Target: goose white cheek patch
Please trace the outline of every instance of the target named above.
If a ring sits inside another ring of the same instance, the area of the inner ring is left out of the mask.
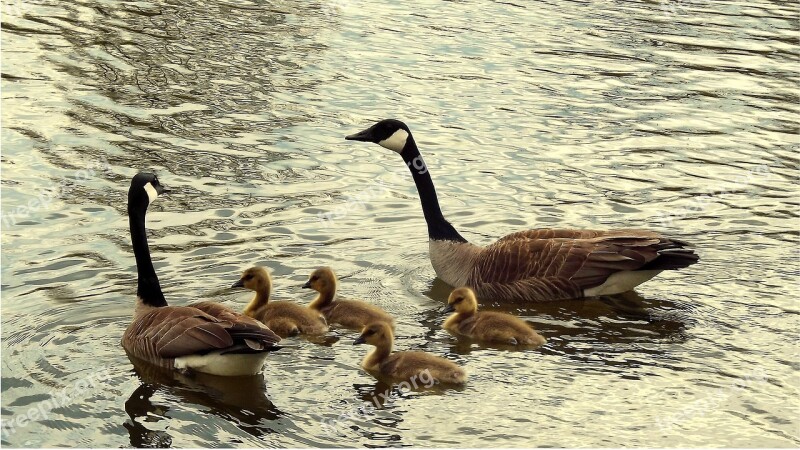
[[[148,196],[149,200],[149,204],[153,204],[151,203],[158,197],[158,193],[156,189],[154,188],[150,182],[149,182],[145,184],[144,189],[146,192]]]
[[[402,129],[398,129],[388,138],[378,142],[378,144],[386,148],[394,151],[401,154],[406,143],[408,135],[408,132]]]

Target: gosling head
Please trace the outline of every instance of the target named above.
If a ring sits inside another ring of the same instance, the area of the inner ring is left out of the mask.
[[[366,343],[374,346],[378,346],[382,343],[387,342],[391,342],[393,339],[393,335],[390,326],[383,322],[375,322],[364,327],[361,334],[353,343],[353,345],[363,344]]]
[[[370,127],[360,132],[346,136],[345,139],[375,143],[400,154],[403,152],[408,142],[413,141],[410,131],[406,124],[396,119],[385,119],[376,123]]]
[[[243,288],[254,291],[258,291],[269,290],[271,283],[271,279],[267,270],[262,267],[253,267],[244,271],[240,279],[230,287],[235,288]]]
[[[128,195],[128,199],[129,209],[133,208],[145,210],[158,196],[167,192],[163,185],[159,181],[156,175],[152,173],[141,172],[133,177]]]
[[[336,276],[330,267],[321,267],[312,272],[308,280],[302,287],[312,289],[320,293],[329,292],[336,288]]]
[[[445,312],[456,312],[460,314],[470,314],[477,311],[478,305],[476,297],[472,289],[465,287],[461,287],[452,291],[448,299],[448,305],[445,310]]]

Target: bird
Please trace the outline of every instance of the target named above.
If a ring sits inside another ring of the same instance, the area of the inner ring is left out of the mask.
[[[325,319],[318,311],[287,301],[269,301],[272,288],[272,280],[267,270],[263,267],[251,267],[243,272],[239,280],[233,284],[231,288],[243,288],[255,291],[255,295],[243,312],[247,316],[262,322],[277,334],[284,338],[301,334],[308,335],[318,335],[326,333],[328,329]]]
[[[426,352],[412,351],[392,352],[394,337],[391,327],[386,322],[376,322],[365,326],[360,335],[352,344],[356,345],[366,343],[376,347],[362,361],[361,367],[368,371],[378,373],[384,376],[395,379],[409,381],[415,385],[417,380],[427,383],[425,379],[434,380],[438,383],[451,384],[464,384],[467,380],[467,374],[465,370],[451,361]]]
[[[142,172],[133,176],[128,194],[128,213],[131,237],[138,275],[136,306],[133,319],[123,334],[121,345],[132,356],[158,366],[185,372],[194,371],[223,376],[235,376],[254,375],[261,371],[269,351],[276,350],[280,338],[267,327],[257,321],[236,312],[222,305],[211,302],[202,302],[186,306],[168,306],[152,262],[147,240],[145,218],[148,206],[166,191],[155,174]]]
[[[632,229],[592,230],[542,228],[516,232],[485,246],[470,243],[445,219],[440,207],[430,172],[407,125],[397,119],[384,119],[360,132],[346,136],[346,140],[372,142],[400,154],[410,171],[418,191],[428,232],[430,261],[437,276],[452,287],[466,286],[472,288],[481,299],[503,302],[539,302],[617,294],[629,291],[665,270],[682,269],[698,262],[699,257],[684,241],[666,237],[654,231]]]
[[[445,312],[455,312],[443,324],[444,329],[457,336],[462,335],[482,342],[525,346],[542,345],[546,343],[545,338],[538,334],[530,324],[510,314],[495,312],[478,312],[478,302],[473,290],[467,287],[454,289],[449,296]]]
[[[360,331],[369,323],[382,321],[388,323],[394,331],[394,319],[384,310],[374,305],[362,301],[352,300],[342,300],[336,298],[338,284],[336,276],[331,267],[321,267],[311,273],[308,280],[302,287],[312,289],[319,293],[308,307],[319,312],[325,317],[328,324],[337,324],[347,328]]]

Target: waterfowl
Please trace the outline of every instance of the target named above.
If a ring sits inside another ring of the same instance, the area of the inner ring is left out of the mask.
[[[246,315],[262,322],[277,334],[282,337],[294,336],[299,334],[314,335],[324,334],[328,331],[328,327],[323,316],[318,311],[287,301],[269,301],[272,285],[271,277],[264,267],[253,267],[244,271],[240,279],[231,286],[235,288],[243,288],[255,291],[255,295],[243,312]]]
[[[429,170],[422,157],[408,126],[399,120],[387,119],[376,123],[366,130],[347,136],[347,140],[373,142],[400,154],[411,172],[418,191],[428,230],[430,259],[437,276],[453,287],[468,286],[475,290],[480,298],[502,301],[547,301],[623,293],[654,277],[662,271],[685,268],[700,260],[686,242],[665,237],[653,231],[620,229],[610,230],[535,229],[513,233],[485,247],[470,243],[443,217]]]
[[[364,358],[361,365],[365,370],[378,373],[384,376],[397,379],[410,380],[413,384],[419,379],[435,379],[438,383],[457,384],[465,384],[467,377],[465,370],[456,364],[446,359],[428,353],[415,351],[392,352],[394,338],[391,327],[386,322],[378,322],[367,325],[361,334],[352,344],[355,345],[367,343],[376,347]]]
[[[384,310],[374,305],[365,302],[354,300],[341,300],[336,298],[338,283],[335,274],[330,267],[322,267],[313,271],[303,287],[315,290],[319,293],[308,307],[319,312],[326,318],[328,324],[337,324],[350,329],[361,330],[369,323],[378,322],[386,322],[394,331],[394,319]]]
[[[453,290],[448,299],[448,306],[444,312],[455,312],[443,323],[443,328],[452,334],[465,336],[480,341],[492,343],[516,345],[542,345],[546,343],[545,339],[540,335],[526,322],[507,313],[478,311],[478,304],[474,292],[468,286]]]
[[[268,351],[275,350],[280,339],[276,334],[257,321],[212,302],[204,302],[188,306],[168,306],[152,263],[146,235],[145,218],[148,206],[165,191],[155,174],[139,173],[132,179],[128,194],[128,211],[131,236],[138,274],[136,307],[133,320],[124,333],[121,343],[125,350],[134,357],[168,369],[191,370],[217,375],[230,376],[253,375],[262,369]]]

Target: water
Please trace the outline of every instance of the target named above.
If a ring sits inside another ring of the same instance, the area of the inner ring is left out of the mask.
[[[114,2],[96,0],[13,2],[3,3],[2,133],[2,419],[17,425],[1,437],[7,446],[623,446],[800,446],[798,390],[798,80],[797,3],[777,1],[618,1],[462,2],[420,1],[411,6],[374,1]],[[342,295],[367,299],[394,313],[398,321],[397,349],[425,349],[465,365],[472,377],[464,390],[393,390],[357,368],[367,348],[350,346],[354,333],[335,332],[326,346],[297,339],[270,357],[262,379],[224,380],[180,377],[133,365],[118,344],[132,311],[136,277],[124,210],[129,177],[142,169],[153,169],[173,192],[153,205],[148,220],[152,252],[169,301],[178,305],[209,297],[241,310],[250,295],[226,290],[246,266],[268,265],[276,279],[276,298],[311,299],[300,287],[314,267],[330,264],[342,276]],[[397,155],[373,145],[342,140],[383,117],[398,117],[408,122],[431,169],[445,213],[467,239],[484,244],[510,232],[533,227],[646,227],[693,242],[702,263],[648,282],[634,295],[507,308],[535,323],[550,343],[538,350],[514,352],[459,343],[440,328],[448,287],[436,280],[427,258],[426,231],[412,180]],[[362,415],[356,408],[389,390],[392,398]],[[335,213],[332,223],[322,224],[318,214]],[[341,418],[331,434],[322,422]]]

